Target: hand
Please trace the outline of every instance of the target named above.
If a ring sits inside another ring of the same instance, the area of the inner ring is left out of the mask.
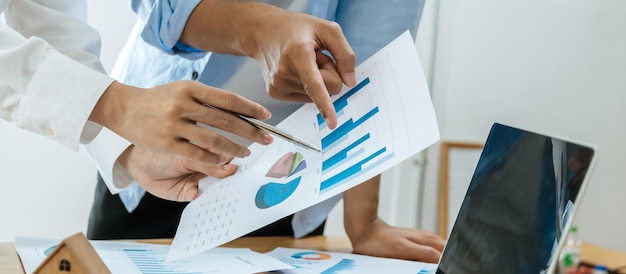
[[[180,39],[183,42],[196,48],[220,53],[244,55],[255,58],[260,63],[270,96],[278,99],[305,102],[315,102],[330,129],[334,129],[337,123],[336,114],[330,99],[330,94],[337,94],[344,83],[349,86],[354,86],[356,82],[354,73],[355,69],[356,57],[337,23],[324,20],[309,15],[287,11],[270,5],[253,1],[240,1],[206,0],[200,2],[188,19]],[[321,53],[325,50],[329,51],[333,58]]]
[[[382,220],[378,218],[362,229],[364,230],[357,236],[351,236],[350,238],[355,253],[373,256],[412,260],[421,261],[431,263],[438,263],[445,244],[445,241],[437,235],[430,232],[390,226]]]
[[[262,106],[233,93],[190,81],[178,81],[146,90],[133,87],[114,82],[105,92],[98,102],[89,120],[99,123],[124,137],[137,146],[160,153],[170,153],[205,164],[216,165],[228,158],[249,156],[250,152],[245,146],[235,143],[216,133],[198,126],[197,123],[203,123],[235,134],[262,144],[272,143],[272,137],[267,133],[230,114],[204,106],[206,104],[229,110],[262,120],[269,118],[271,115],[267,109]]]
[[[356,81],[354,73],[355,69],[356,57],[337,23],[320,19],[304,14],[290,12],[273,8],[270,12],[260,14],[262,18],[254,27],[252,34],[255,46],[250,56],[254,57],[260,64],[267,87],[270,96],[277,99],[304,102],[314,102],[320,111],[330,129],[335,129],[337,122],[336,114],[330,96],[339,93],[344,82],[347,86],[354,86]],[[332,58],[323,53],[327,49],[333,57]]]
[[[121,164],[137,182],[140,186],[153,195],[163,199],[175,201],[191,201],[199,196],[198,185],[199,180],[207,176],[222,178],[233,174],[237,169],[237,165],[227,164],[215,166],[206,164],[170,154],[160,154],[131,145],[118,159],[117,163]]]
[[[580,188],[587,172],[593,155],[593,151],[589,148],[583,147],[578,147],[571,156],[568,160],[567,165],[568,170],[574,173],[571,180],[568,185],[568,199],[572,201],[572,202],[576,202]]]

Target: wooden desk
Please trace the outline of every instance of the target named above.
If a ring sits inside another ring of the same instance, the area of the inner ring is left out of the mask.
[[[583,244],[581,252],[581,260],[586,263],[595,265],[600,264],[607,266],[609,270],[617,268],[626,265],[626,254],[618,251],[604,248],[591,244],[587,243]]]
[[[347,237],[341,236],[317,236],[301,239],[294,239],[291,237],[247,237],[238,239],[224,245],[224,247],[245,248],[249,248],[255,251],[264,253],[272,250],[277,247],[297,248],[337,252],[346,252],[348,253],[352,251],[351,245]],[[13,243],[0,243],[0,273],[25,273],[21,264]],[[170,244],[172,239],[156,239],[152,240],[138,240],[138,242],[161,244]]]
[[[249,248],[255,251],[263,253],[270,251],[277,247],[295,248],[350,253],[352,250],[351,245],[347,237],[343,236],[318,236],[301,239],[294,239],[290,237],[250,237],[238,239],[224,245],[224,247]],[[626,261],[626,254],[612,250],[605,249],[591,244],[584,244],[582,251],[582,260],[589,263],[608,265],[609,269],[624,265]],[[24,271],[16,251],[13,243],[0,243],[0,273],[24,273]],[[158,244],[170,244],[172,239],[153,239],[151,240],[138,240],[137,242],[153,243]]]

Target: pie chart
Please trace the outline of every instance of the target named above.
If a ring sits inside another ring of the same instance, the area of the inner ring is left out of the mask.
[[[275,182],[269,182],[260,187],[256,194],[255,201],[255,205],[260,209],[264,209],[272,207],[286,200],[290,196],[292,195],[297,188],[301,180],[301,176],[298,176],[285,183]],[[306,168],[306,162],[303,155],[298,152],[288,152],[279,158],[269,169],[265,176],[268,178],[272,178],[276,179],[287,178],[302,171]]]
[[[265,176],[279,179],[279,178],[288,177],[305,169],[306,167],[306,162],[303,155],[299,152],[289,152],[285,154],[274,163]]]

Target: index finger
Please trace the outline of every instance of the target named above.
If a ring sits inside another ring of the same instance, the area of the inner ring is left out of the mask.
[[[334,129],[337,123],[337,119],[334,107],[331,100],[329,93],[324,83],[323,78],[316,62],[316,51],[312,48],[299,48],[296,57],[304,57],[297,59],[292,59],[294,67],[298,75],[306,93],[312,100],[317,107],[326,122],[329,129]]]
[[[230,111],[261,120],[265,120],[271,118],[271,113],[263,106],[257,103],[237,94],[221,89],[207,86],[200,83],[196,83],[204,88],[192,89],[192,97],[204,104],[206,104]]]

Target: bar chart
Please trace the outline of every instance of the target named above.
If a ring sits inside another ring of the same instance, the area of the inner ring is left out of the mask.
[[[355,179],[361,176],[373,176],[373,170],[394,159],[395,155],[394,148],[408,145],[409,134],[405,131],[404,113],[392,118],[393,109],[402,106],[402,95],[397,86],[388,82],[398,80],[387,58],[380,58],[370,64],[369,68],[362,73],[364,77],[360,82],[335,100],[333,104],[336,110],[338,119],[338,127],[332,131],[328,129],[319,113],[317,118],[321,135],[321,144],[323,153],[322,176],[319,190],[322,195],[341,186],[346,182],[363,181]]]
[[[290,266],[278,260],[266,255],[258,253],[246,248],[217,248],[188,257],[184,260],[172,261],[165,260],[169,250],[169,245],[139,243],[127,241],[90,241],[90,243],[111,273],[148,274],[167,274],[171,273],[184,274],[209,273],[213,274],[228,273],[254,273],[291,268]],[[26,273],[32,273],[51,252],[61,240],[32,237],[16,237],[15,245]]]
[[[388,169],[419,152],[440,139],[435,115],[427,84],[420,66],[412,38],[408,31],[357,67],[355,75],[357,85],[345,88],[338,94],[331,97],[337,116],[337,128],[330,130],[314,104],[305,104],[280,123],[278,127],[287,129],[321,148],[322,153],[301,148],[279,138],[267,146],[256,144],[250,145],[251,156],[244,159],[234,159],[232,163],[239,165],[238,172],[226,178],[205,178],[200,183],[201,195],[185,208],[167,259],[180,259],[214,247],[341,193]]]
[[[190,274],[200,274],[203,272],[193,272],[188,269],[186,261],[168,262],[166,264],[165,259],[167,254],[163,252],[157,252],[153,249],[139,248],[123,248],[122,251],[134,265],[137,268],[138,272],[143,274],[150,273],[156,273],[165,274],[169,273]]]

